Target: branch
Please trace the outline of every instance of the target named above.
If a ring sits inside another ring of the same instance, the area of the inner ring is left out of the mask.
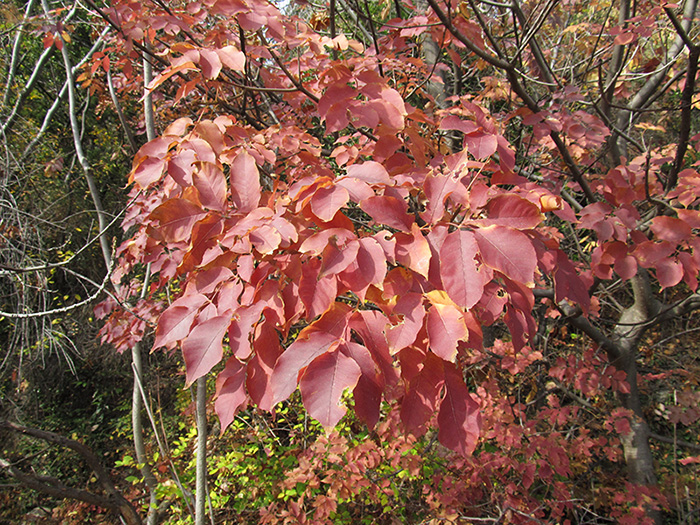
[[[361,24],[359,19],[353,10],[342,0],[336,0],[344,10],[350,17],[354,23],[356,28],[358,28],[365,38],[365,42],[372,42],[372,37],[367,31],[365,27]]]
[[[689,37],[686,30],[683,26],[678,20],[676,16],[670,8],[664,6],[664,11],[669,18],[676,31],[689,51],[692,51],[696,46],[692,42]]]
[[[696,451],[700,451],[700,445],[681,440],[670,438],[656,433],[650,432],[649,437],[661,442],[674,445]]]
[[[365,0],[365,7],[367,12],[366,19],[368,20],[372,36],[372,40],[375,48],[378,70],[380,76],[384,78],[384,73],[382,64],[381,60],[381,56],[378,44],[377,39],[374,23],[371,17],[371,12],[369,7],[369,3]],[[358,6],[359,9],[359,3]]]
[[[596,197],[570,153],[564,142],[558,132],[551,130],[550,136],[555,144],[566,166],[575,182],[580,186],[588,202],[591,203],[596,202]],[[539,106],[530,96],[521,84],[513,68],[509,67],[505,72],[513,90],[525,103],[530,110],[534,113],[539,112]]]
[[[34,4],[36,0],[29,0],[27,3],[24,16],[18,27],[13,46],[10,62],[8,69],[7,78],[5,85],[5,90],[1,105],[3,107],[7,105],[9,101],[9,97],[14,79],[15,68],[16,68],[20,45],[24,32],[24,28],[28,19]]]
[[[634,117],[633,113],[645,106],[648,101],[664,80],[668,71],[676,61],[680,55],[685,44],[682,36],[678,34],[675,40],[669,51],[668,55],[672,57],[665,66],[661,67],[656,73],[652,75],[646,83],[637,93],[628,105],[629,109],[621,112],[618,116],[616,128],[626,130],[631,124]],[[684,8],[683,21],[681,24],[683,31],[687,34],[694,18],[698,0],[687,0]]]
[[[34,318],[65,313],[81,307],[90,303],[96,299],[105,289],[111,274],[111,269],[105,276],[102,282],[94,293],[87,298],[83,300],[68,306],[54,309],[37,312],[19,313],[8,312],[0,311],[0,317],[3,317],[11,319],[25,319]]]
[[[274,60],[281,69],[296,88],[303,93],[315,103],[319,103],[319,98],[308,90],[301,82],[294,77],[279,57],[268,44],[261,31],[258,31],[258,35],[262,42],[267,48]]]
[[[20,160],[25,159],[29,153],[38,142],[48,128],[50,122],[59,106],[61,100],[66,96],[68,88],[68,83],[64,82],[61,90],[54,101],[52,105],[46,113],[40,129],[32,140],[25,148],[21,156]],[[101,46],[104,39],[108,32],[108,28],[105,28],[90,49],[85,55],[72,69],[73,74],[88,61],[88,60],[97,50]]]
[[[533,113],[537,113],[540,109],[538,104],[528,93],[520,82],[514,64],[489,54],[479,48],[464,35],[454,27],[450,20],[437,4],[435,0],[427,0],[431,7],[452,35],[478,56],[498,68],[504,71],[513,90]],[[596,197],[567,148],[559,133],[552,130],[550,135],[574,181],[580,186],[588,202],[596,202]]]
[[[7,473],[28,488],[60,498],[79,500],[97,506],[113,510],[119,510],[119,505],[115,502],[106,497],[87,491],[66,486],[54,478],[26,473],[20,470],[4,459],[0,458],[0,468],[4,469]]]
[[[108,68],[107,73],[107,83],[108,89],[113,105],[130,146],[133,155],[135,155],[138,150],[137,145],[130,127],[124,115],[115,90],[111,74],[111,68]]]
[[[700,57],[700,47],[694,46],[690,48],[686,80],[682,95],[681,106],[681,117],[679,139],[677,147],[675,161],[665,185],[666,193],[676,186],[679,174],[683,166],[690,136],[691,126],[691,119],[692,101],[695,91],[695,85],[698,66],[698,61]]]
[[[535,37],[535,32],[529,31],[528,35],[515,56],[517,57],[522,51],[526,43],[529,43],[530,48],[547,85],[551,86],[558,85],[561,87],[558,79],[553,76],[551,68],[549,64],[546,60]],[[518,0],[514,0],[510,7],[523,28],[525,30],[526,19],[524,14],[517,1]],[[551,2],[552,9],[556,2]],[[540,22],[544,24],[544,17]]]
[[[83,501],[88,501],[77,496],[91,496],[100,500],[94,504],[118,510],[127,523],[131,525],[141,524],[141,520],[131,505],[116,488],[98,457],[86,446],[78,441],[67,438],[52,432],[32,428],[24,427],[8,421],[0,420],[0,427],[13,432],[30,436],[73,450],[81,456],[96,475],[98,481],[107,494],[107,497],[94,495],[88,492],[63,486],[59,484],[47,485],[44,479],[25,474],[27,481],[41,484],[34,487],[38,490],[55,490],[59,488],[68,490],[71,495],[67,495],[47,492],[62,497],[75,497]],[[6,469],[12,469],[22,474],[4,460],[0,465]]]
[[[568,321],[571,325],[585,333],[590,338],[602,348],[605,350],[609,361],[613,363],[617,362],[623,357],[621,348],[610,339],[601,331],[595,327],[585,318],[581,315],[568,318]],[[566,314],[566,309],[561,310]]]
[[[69,109],[69,115],[74,144],[75,151],[87,182],[93,202],[97,213],[100,230],[106,230],[107,220],[106,214],[102,205],[101,198],[93,177],[90,172],[90,167],[83,150],[80,135],[79,125],[76,114],[77,109],[76,104],[76,96],[73,75],[73,70],[67,44],[61,35],[60,37],[63,43],[61,51],[63,58],[66,74],[66,81],[68,85]],[[104,237],[100,237],[100,243],[106,268],[111,265],[111,251],[108,243]],[[51,19],[49,6],[47,0],[42,0],[42,4],[44,8],[47,18]]]
[[[44,50],[37,62],[30,78],[24,88],[19,94],[11,112],[7,119],[0,129],[0,135],[6,135],[11,129],[15,121],[19,111],[25,99],[34,87],[38,79],[41,72],[56,48],[52,46]]]
[[[94,242],[104,236],[108,229],[116,223],[125,212],[136,200],[142,193],[140,190],[123,209],[112,220],[105,228],[99,232],[90,240],[66,260],[56,263],[48,263],[40,266],[24,267],[18,267],[8,266],[0,264],[0,271],[20,273],[24,273],[48,270],[65,266],[69,264],[83,252],[89,248]],[[107,269],[111,268],[111,263],[107,268]]]
[[[504,60],[490,54],[478,47],[464,35],[456,29],[447,16],[440,8],[437,4],[435,0],[426,0],[441,21],[450,32],[471,51],[478,56],[492,65],[501,69],[507,70],[512,67],[510,63]]]
[[[18,96],[12,111],[3,125],[0,129],[0,135],[4,135],[8,133],[15,121],[19,111],[26,98],[33,89],[44,67],[57,47],[53,45],[45,49],[37,61],[30,77],[25,86]],[[65,24],[74,16],[77,11],[77,2],[61,23]],[[49,18],[48,10],[44,4],[46,13]]]
[[[196,482],[195,505],[195,525],[204,525],[205,521],[206,483],[207,464],[206,457],[207,433],[208,433],[206,411],[206,388],[207,374],[196,379],[196,408],[195,412],[196,416],[197,435],[196,458]]]

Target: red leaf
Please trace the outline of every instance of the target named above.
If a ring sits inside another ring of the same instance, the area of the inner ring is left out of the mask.
[[[352,307],[345,303],[339,302],[334,302],[328,310],[318,319],[309,325],[306,329],[301,332],[302,336],[312,331],[317,331],[329,333],[335,335],[339,338],[348,339],[348,324],[352,311]]]
[[[374,161],[367,161],[360,164],[353,164],[347,168],[347,176],[361,180],[371,184],[380,184],[391,185],[391,179],[387,171],[382,164]]]
[[[255,354],[248,363],[247,370],[246,386],[252,400],[263,410],[271,410],[273,406],[272,395],[271,376],[275,365],[282,352],[282,348],[279,341],[279,335],[270,321],[265,320],[258,325],[253,343]]]
[[[456,115],[446,115],[442,120],[440,124],[440,129],[449,130],[457,130],[463,133],[470,133],[475,131],[479,129],[479,126],[471,120],[462,119]]]
[[[199,170],[193,174],[193,183],[199,193],[199,200],[204,207],[219,211],[223,211],[225,206],[227,193],[227,186],[226,179],[222,171],[214,164],[202,162],[199,166]]]
[[[201,264],[205,253],[213,248],[218,248],[219,235],[222,233],[224,226],[221,220],[221,216],[211,213],[195,223],[192,229],[192,233],[190,239],[190,249],[185,254],[178,270],[184,273],[189,272],[197,266]]]
[[[314,214],[325,222],[331,221],[339,210],[346,205],[349,198],[349,192],[344,188],[334,184],[330,186],[323,186],[317,189],[311,198],[311,208]]]
[[[299,253],[308,253],[312,255],[321,255],[328,244],[332,239],[338,246],[345,245],[348,241],[356,238],[353,232],[343,228],[330,228],[316,233],[305,239],[299,248]]]
[[[361,371],[361,375],[353,391],[353,395],[355,403],[355,412],[359,418],[363,421],[371,428],[375,426],[380,416],[380,409],[382,396],[385,384],[382,375],[378,371],[376,366],[368,349],[361,345],[354,343],[346,343],[340,347],[341,351],[353,359],[359,366]]]
[[[427,314],[426,323],[430,347],[433,352],[444,360],[454,362],[457,352],[458,341],[466,341],[469,335],[462,312],[452,303],[444,292],[436,290],[426,295],[433,303]]]
[[[512,280],[523,283],[528,286],[534,286],[534,272],[537,265],[537,258],[535,250],[529,237],[517,230],[503,226],[494,225],[484,228],[477,229],[474,233],[483,261],[492,268],[499,271]]]
[[[245,69],[245,54],[234,47],[229,45],[217,50],[220,61],[227,67],[235,71],[243,72]]]
[[[146,188],[152,184],[160,180],[166,163],[165,159],[150,157],[144,157],[133,170],[129,178],[129,182],[134,182],[142,188]]]
[[[198,272],[195,277],[194,281],[195,287],[199,293],[204,294],[210,293],[214,291],[219,283],[232,279],[234,274],[229,268],[221,266],[217,266]],[[224,310],[233,309],[228,306],[221,311],[222,304],[217,301],[217,306],[222,313]]]
[[[176,66],[167,68],[153,79],[146,88],[148,91],[153,90],[172,76],[178,73],[192,70],[196,68],[195,64],[191,61],[187,61]]]
[[[413,218],[407,214],[407,203],[403,200],[394,197],[382,195],[383,196],[375,196],[365,199],[359,203],[361,209],[371,216],[377,224],[383,224],[396,229],[408,232],[411,231],[411,226],[413,222]]]
[[[438,418],[439,431],[438,438],[443,445],[461,454],[466,457],[471,455],[476,447],[481,427],[481,417],[478,404],[469,393],[465,385],[460,371],[453,365],[445,362],[444,366],[445,388],[445,396],[441,403]]]
[[[340,405],[340,401],[345,389],[355,387],[361,374],[360,366],[350,357],[336,349],[324,353],[313,360],[306,369],[300,382],[299,386],[304,404],[310,415],[319,421],[325,429],[329,429],[335,426],[346,412],[346,408]]]
[[[187,149],[179,152],[168,161],[167,166],[167,172],[181,187],[186,188],[192,184],[194,166],[193,165],[196,159],[195,153],[191,150]]]
[[[480,132],[475,132],[473,133],[465,134],[464,140],[467,147],[467,151],[477,159],[486,159],[496,152],[498,145],[497,135]]]
[[[584,314],[589,313],[590,303],[590,297],[588,293],[588,288],[576,271],[574,266],[563,251],[557,249],[557,262],[553,274],[555,285],[555,298],[557,302],[566,299],[580,306]]]
[[[200,308],[208,301],[207,297],[201,294],[190,294],[182,297],[172,303],[161,315],[158,321],[153,349],[169,345],[178,341],[185,339],[189,333],[195,317]]]
[[[333,106],[341,107],[344,114],[348,104],[347,101],[354,98],[357,94],[355,89],[343,83],[336,83],[329,86],[326,91],[320,99],[318,105],[318,109],[319,115],[323,118],[328,118],[328,113]],[[327,131],[332,132],[341,129],[346,126],[332,127],[327,123]]]
[[[264,319],[255,330],[255,338],[253,342],[254,355],[248,362],[246,377],[246,387],[251,399],[263,410],[272,410],[273,405],[272,398],[273,394],[271,381],[272,373],[278,358],[282,353],[282,347],[279,340],[279,335],[272,322]]]
[[[472,308],[481,298],[487,278],[485,270],[477,268],[475,257],[479,247],[476,241],[474,233],[466,230],[458,230],[448,234],[440,250],[440,275],[444,286],[451,299],[459,306],[468,309]]]
[[[148,218],[159,222],[159,231],[168,242],[177,242],[189,240],[194,224],[205,215],[204,210],[186,199],[178,198],[168,200],[156,208]]]
[[[216,122],[209,120],[203,120],[195,125],[193,132],[197,135],[210,146],[216,155],[220,155],[226,147],[224,136],[219,126]]]
[[[322,263],[318,277],[321,278],[327,275],[334,275],[339,273],[346,269],[357,257],[360,244],[358,241],[351,241],[340,249],[335,243],[332,237],[329,243],[324,250],[322,256]]]
[[[394,384],[398,378],[396,369],[393,366],[393,361],[389,351],[389,347],[386,334],[386,330],[388,323],[387,317],[381,312],[370,310],[355,311],[350,321],[350,326],[355,333],[359,336],[371,355],[374,361],[381,371],[383,375],[383,381],[387,384]]]
[[[428,200],[425,211],[420,215],[427,223],[432,224],[441,220],[445,214],[445,202],[449,196],[456,192],[460,197],[466,195],[466,188],[456,177],[438,174],[431,174],[427,176],[423,185],[423,190]]]
[[[676,211],[678,218],[684,222],[692,228],[700,228],[700,211],[691,209],[677,209]]]
[[[215,409],[220,422],[221,428],[220,434],[222,435],[226,429],[233,421],[237,411],[247,403],[248,399],[245,388],[246,370],[244,365],[233,356],[226,363],[225,368],[219,374],[216,380]]]
[[[666,216],[657,216],[652,219],[650,228],[659,239],[671,242],[678,242],[692,238],[692,229],[684,220]]]
[[[683,265],[674,259],[663,259],[656,264],[656,276],[662,288],[668,288],[676,285],[683,279]]]
[[[394,314],[403,316],[398,324],[387,329],[386,333],[390,348],[395,353],[413,343],[422,327],[425,314],[422,295],[414,292],[409,292],[399,298],[393,310]]]
[[[631,255],[626,255],[616,260],[614,266],[615,272],[624,280],[630,279],[636,275],[638,268],[637,260]]]
[[[199,50],[200,59],[199,63],[204,77],[208,79],[216,79],[218,76],[222,68],[222,63],[219,54],[214,50],[203,48]]]
[[[259,173],[255,159],[246,150],[241,150],[232,163],[230,174],[232,196],[233,202],[238,211],[242,213],[247,213],[258,207],[261,195],[261,189],[259,177]]]
[[[230,322],[230,315],[220,315],[211,318],[195,326],[183,344],[182,349],[186,370],[186,383],[188,387],[197,379],[205,375],[223,358],[223,339]]]
[[[370,284],[379,285],[383,282],[387,272],[386,257],[383,250],[377,241],[369,236],[360,240],[356,258],[343,272],[339,274],[339,279],[359,297],[364,300],[366,292]]]
[[[540,224],[544,218],[538,206],[526,199],[514,194],[505,194],[494,197],[487,203],[486,208],[488,218],[477,221],[480,224],[486,226],[494,224],[519,229],[529,229],[534,228]]]
[[[430,265],[432,253],[428,242],[417,224],[413,223],[411,227],[411,234],[398,233],[394,236],[396,240],[395,255],[397,263],[409,268],[427,279],[429,276]]]
[[[319,277],[321,266],[321,260],[313,258],[302,265],[302,275],[299,286],[299,295],[306,309],[309,318],[313,318],[321,314],[328,309],[335,300],[337,293],[337,280],[335,276],[325,277]]]
[[[662,260],[674,253],[675,249],[674,245],[667,241],[656,242],[652,241],[645,241],[637,244],[632,255],[637,259],[642,267],[647,268],[651,268],[657,265]]]
[[[342,341],[334,334],[314,330],[300,334],[296,341],[289,346],[278,359],[270,379],[273,393],[271,405],[274,405],[288,398],[296,388],[300,372],[310,364],[314,359],[323,354],[334,350]]]
[[[422,368],[418,374],[411,379],[409,388],[401,405],[401,419],[407,430],[420,435],[425,432],[425,428],[429,420],[434,413],[437,406],[439,391],[444,379],[444,361],[430,352],[425,357]]]
[[[614,45],[627,45],[635,41],[637,38],[636,34],[632,32],[625,32],[616,36],[614,40]]]
[[[253,331],[255,324],[259,321],[262,311],[266,306],[264,302],[260,301],[251,306],[243,306],[237,309],[228,330],[230,348],[234,355],[240,359],[244,360],[250,356],[252,349],[251,347],[250,336]]]

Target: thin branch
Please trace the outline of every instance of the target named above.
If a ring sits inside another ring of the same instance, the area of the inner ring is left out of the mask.
[[[664,7],[664,11],[669,18],[677,33],[681,38],[686,47],[691,51],[697,46],[693,44],[690,38],[687,33],[687,30],[683,26],[678,20],[676,16],[670,8]]]
[[[152,427],[160,453],[163,458],[167,458],[170,470],[176,483],[190,515],[194,522],[194,513],[188,496],[189,492],[185,490],[171,457],[166,448],[158,430],[153,413],[145,393],[142,379],[134,363],[132,361],[132,368],[134,375],[141,397],[145,409]],[[165,430],[163,426],[163,434]]]
[[[80,135],[79,125],[76,114],[77,109],[75,89],[73,75],[73,70],[67,45],[62,36],[58,36],[63,40],[63,45],[61,50],[65,67],[68,87],[69,107],[69,115],[73,137],[75,151],[87,182],[93,202],[97,213],[100,230],[105,230],[108,223],[106,214],[102,205],[101,198],[93,177],[91,173],[89,164],[83,150]],[[106,268],[110,266],[112,257],[110,247],[105,237],[100,237],[100,243]],[[46,14],[50,20],[50,11],[47,0],[41,0]]]
[[[68,91],[68,83],[64,82],[60,92],[56,97],[52,105],[46,113],[41,127],[33,139],[25,148],[20,158],[20,161],[26,158],[30,152],[39,141],[46,131],[50,123],[62,100],[66,95]],[[102,44],[105,37],[110,30],[105,27],[102,32],[96,40],[90,49],[85,55],[72,69],[72,73],[75,74],[79,68],[83,66]]]
[[[691,114],[693,98],[695,91],[696,76],[698,68],[698,61],[700,58],[700,47],[692,46],[689,53],[687,73],[685,84],[682,94],[681,105],[680,131],[674,164],[669,174],[665,184],[666,193],[675,187],[678,179],[678,175],[683,167],[691,130]]]
[[[504,60],[494,56],[486,52],[477,46],[469,39],[454,27],[451,21],[438,5],[435,0],[426,0],[441,21],[455,37],[467,47],[471,51],[479,57],[496,67],[506,70],[510,69],[512,67],[510,63]]]
[[[71,305],[59,308],[37,312],[17,313],[0,311],[0,318],[3,317],[13,319],[26,319],[42,317],[46,316],[66,313],[86,305],[98,298],[105,289],[111,274],[110,270],[105,276],[101,284],[99,285],[94,293],[85,299]]]
[[[63,261],[55,263],[48,263],[40,266],[24,267],[14,267],[0,264],[0,271],[19,273],[24,273],[40,271],[44,271],[65,266],[69,264],[92,245],[95,241],[100,239],[112,227],[141,194],[140,190],[113,219],[105,228],[96,234],[93,238],[88,241],[70,257]]]
[[[379,75],[384,78],[384,73],[382,63],[380,56],[381,56],[378,44],[374,23],[373,19],[371,17],[371,13],[368,2],[369,1],[365,0],[365,7],[367,12],[366,17],[369,23],[370,31],[372,35],[372,39],[375,49],[376,56]]]
[[[661,442],[674,445],[696,451],[700,451],[700,445],[681,440],[670,438],[656,433],[650,432],[649,437]]]
[[[635,112],[645,106],[664,80],[668,71],[676,62],[680,55],[685,44],[682,35],[677,35],[675,40],[668,53],[672,58],[667,64],[650,77],[633,98],[628,105],[629,109],[619,113],[617,120],[617,128],[625,130],[629,128],[635,116]],[[687,34],[694,18],[698,0],[686,0],[683,17],[681,24],[683,31]]]
[[[9,103],[9,97],[14,79],[15,70],[18,59],[20,46],[25,26],[33,8],[35,0],[29,0],[26,5],[24,17],[17,27],[17,33],[16,33],[7,74],[7,80],[5,84],[5,90],[2,101],[1,106],[4,107]]]
[[[268,44],[261,31],[258,31],[258,35],[262,42],[267,48],[274,60],[281,69],[296,88],[303,93],[314,102],[318,103],[320,99],[306,88],[303,85],[300,80],[296,79],[284,64],[277,54],[272,49]]]
[[[133,155],[135,155],[138,150],[136,142],[130,127],[124,115],[116,93],[112,79],[111,68],[108,68],[107,73],[107,85],[110,96],[121,125],[131,149]]]

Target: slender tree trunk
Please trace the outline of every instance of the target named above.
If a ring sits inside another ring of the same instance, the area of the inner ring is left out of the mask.
[[[157,521],[158,500],[156,495],[157,481],[149,464],[145,447],[142,415],[143,407],[143,401],[140,389],[143,384],[142,380],[144,376],[143,371],[141,343],[139,340],[132,348],[132,359],[134,374],[132,397],[132,422],[134,445],[138,463],[149,494],[149,507],[147,515],[147,525],[154,525]],[[155,137],[155,130],[153,122],[153,115],[152,98],[149,92],[144,89],[144,109],[147,137],[150,140]],[[150,83],[152,75],[150,62],[144,57],[144,88]],[[150,266],[147,266],[140,298],[145,298],[150,278]]]
[[[621,437],[630,482],[636,484],[657,487],[657,481],[651,448],[649,442],[650,430],[645,418],[637,380],[637,348],[650,320],[657,315],[660,309],[660,304],[653,295],[647,274],[640,269],[640,273],[632,279],[631,283],[634,295],[634,303],[622,313],[613,337],[619,352],[613,364],[616,368],[625,371],[630,390],[628,394],[620,394],[620,402],[623,407],[631,411],[632,415],[629,419],[630,431]],[[663,523],[661,511],[649,508],[647,512],[657,525]]]
[[[206,459],[207,435],[208,430],[207,426],[206,407],[206,375],[196,380],[196,413],[197,435],[196,462],[196,489],[195,512],[195,525],[204,525],[206,516],[206,512],[205,508],[207,499],[206,488],[207,464]]]
[[[634,298],[633,304],[624,310],[611,337],[607,337],[603,332],[592,326],[583,316],[572,316],[569,321],[575,327],[583,331],[605,350],[609,360],[616,369],[624,371],[630,392],[619,394],[620,405],[633,413],[629,418],[630,431],[620,437],[628,471],[628,478],[631,483],[653,487],[658,487],[651,449],[649,443],[650,429],[645,419],[637,379],[637,347],[644,333],[653,321],[660,322],[669,314],[659,315],[662,305],[653,295],[647,272],[640,268],[638,274],[630,280]],[[655,524],[661,525],[663,521],[662,513],[648,505],[646,512]]]

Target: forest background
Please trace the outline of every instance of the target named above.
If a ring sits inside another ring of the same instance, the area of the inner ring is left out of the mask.
[[[540,0],[531,2],[331,0],[327,5],[303,1],[278,6],[257,0],[63,2],[7,0],[0,14],[0,160],[0,521],[63,523],[700,523],[698,346],[700,189],[696,84],[699,54],[697,2]]]

